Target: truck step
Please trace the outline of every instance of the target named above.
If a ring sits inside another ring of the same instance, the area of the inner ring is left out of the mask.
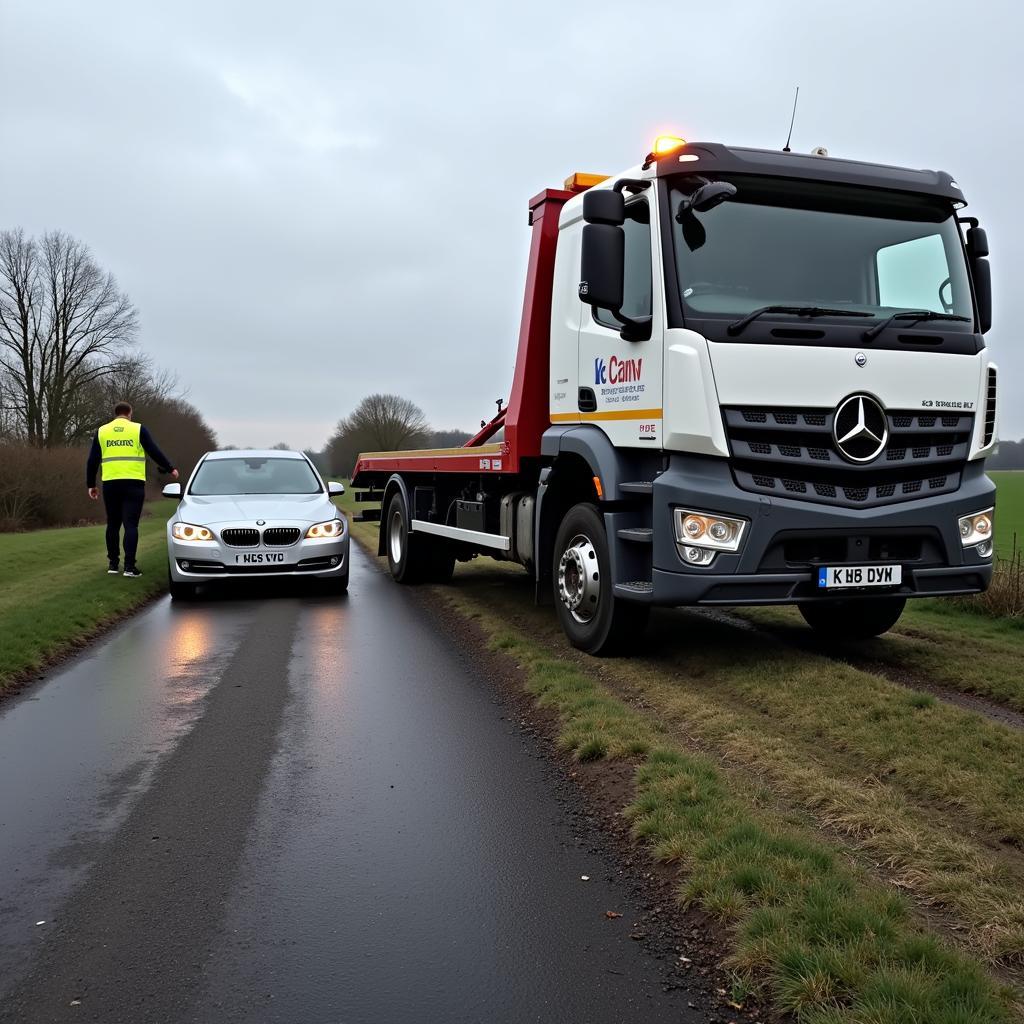
[[[351,519],[356,522],[379,522],[381,519],[381,510],[379,509],[363,509],[358,511]]]
[[[618,538],[628,541],[639,543],[650,544],[653,542],[653,529],[649,528],[636,528],[635,527],[618,529],[617,534]]]
[[[638,597],[651,596],[653,593],[653,583],[649,581],[631,581],[629,582],[619,583],[614,585],[614,591],[616,595],[627,597]]]
[[[354,493],[354,502],[361,503],[380,502],[383,498],[383,492],[377,491],[358,491]]]
[[[619,485],[620,490],[624,492],[651,496],[653,493],[653,481],[633,481],[631,482],[624,482]]]

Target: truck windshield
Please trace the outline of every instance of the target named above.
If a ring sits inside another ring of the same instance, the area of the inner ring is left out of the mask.
[[[970,324],[952,324],[954,329],[971,329],[974,317],[970,286],[960,234],[951,204],[946,200],[906,193],[819,182],[739,175],[728,178],[738,187],[736,196],[707,212],[683,214],[684,224],[677,223],[673,242],[684,316],[736,318],[764,306],[834,307],[884,317],[900,310],[927,310],[966,318]],[[681,178],[670,183],[672,213],[703,179]],[[933,331],[935,323],[921,323]]]

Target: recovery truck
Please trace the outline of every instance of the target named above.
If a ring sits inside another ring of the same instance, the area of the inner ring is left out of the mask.
[[[836,639],[867,638],[895,624],[908,598],[981,592],[992,575],[995,488],[983,469],[996,444],[996,370],[985,347],[992,302],[987,239],[950,174],[839,159],[661,137],[642,164],[613,177],[578,174],[530,199],[531,247],[514,377],[508,403],[462,448],[361,453],[352,476],[367,519],[380,519],[379,550],[399,583],[450,580],[455,562],[481,554],[522,563],[533,577],[539,602],[552,601],[570,643],[595,655],[637,645],[651,606],[796,604],[811,627]]]

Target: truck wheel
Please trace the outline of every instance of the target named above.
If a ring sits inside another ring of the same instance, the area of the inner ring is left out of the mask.
[[[391,575],[398,583],[409,584],[421,582],[426,576],[427,566],[421,542],[422,538],[411,533],[409,528],[410,520],[406,504],[400,492],[396,491],[393,495],[381,527],[385,532],[385,546]]]
[[[592,655],[620,653],[639,642],[649,614],[649,606],[617,599],[613,594],[608,543],[602,517],[591,503],[580,503],[571,508],[560,525],[556,536],[553,567],[554,601],[562,628],[572,645]]]
[[[799,604],[799,609],[805,620],[819,635],[833,641],[847,641],[863,640],[883,634],[896,624],[905,607],[906,599],[888,597],[851,600],[832,600]]]

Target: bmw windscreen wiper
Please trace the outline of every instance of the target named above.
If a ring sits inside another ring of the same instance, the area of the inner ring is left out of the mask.
[[[846,309],[812,306],[798,307],[800,306],[770,305],[755,309],[740,319],[728,325],[727,333],[730,337],[734,337],[741,333],[748,325],[761,316],[767,314],[787,314],[806,317],[833,316],[845,316],[864,317],[873,315],[865,312]]]
[[[916,322],[928,320],[949,320],[965,322],[971,322],[969,317],[947,313],[942,313],[930,310],[907,310],[897,312],[892,314],[869,329],[864,331],[862,336],[864,341],[872,341],[893,322],[897,320],[908,320]]]

